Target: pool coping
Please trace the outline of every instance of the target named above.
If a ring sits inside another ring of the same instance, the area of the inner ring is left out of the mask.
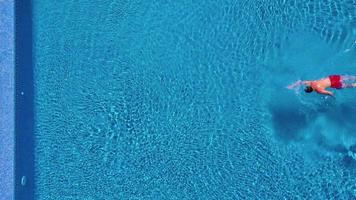
[[[0,187],[1,195],[0,199],[4,199],[9,200],[14,199],[14,184],[15,176],[14,172],[15,142],[15,100],[14,96],[15,92],[15,67],[14,36],[14,0],[4,0],[0,2],[0,10],[3,12],[0,15],[0,57],[1,55],[0,64],[0,119],[0,149],[1,147],[0,156]]]

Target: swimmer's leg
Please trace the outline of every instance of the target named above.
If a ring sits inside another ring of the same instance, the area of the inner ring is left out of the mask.
[[[344,83],[343,88],[356,88],[356,83],[351,83],[353,84],[345,84]]]
[[[341,87],[346,88],[352,88],[356,87],[356,76],[349,75],[346,75],[342,76],[342,84],[343,86]]]
[[[356,82],[356,76],[348,75],[343,75],[342,78],[342,80],[346,80],[344,81],[349,80],[355,80]]]

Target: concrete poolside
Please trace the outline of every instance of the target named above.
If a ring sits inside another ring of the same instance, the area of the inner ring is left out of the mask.
[[[14,91],[15,87],[14,74],[14,8],[13,10],[14,0],[1,0],[0,3],[0,200],[9,200],[14,199],[14,141],[15,143],[14,134]]]

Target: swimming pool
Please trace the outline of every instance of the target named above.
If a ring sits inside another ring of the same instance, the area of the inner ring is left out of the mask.
[[[356,98],[354,90],[337,91],[337,100],[285,90],[285,86],[298,79],[310,79],[334,73],[355,74],[356,60],[355,1],[232,1],[228,0],[203,2],[186,0],[180,1],[88,1],[56,1],[32,0],[32,24],[33,80],[33,126],[33,175],[34,185],[27,190],[37,199],[334,199],[356,199],[355,143]],[[22,191],[17,190],[19,198]]]

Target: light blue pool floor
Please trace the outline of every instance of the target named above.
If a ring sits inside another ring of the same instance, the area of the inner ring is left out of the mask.
[[[36,113],[36,198],[41,199],[55,198],[74,199],[298,199],[353,199],[356,195],[355,161],[352,157],[352,147],[355,143],[355,90],[336,91],[337,100],[286,90],[285,86],[298,79],[311,79],[336,73],[355,74],[355,52],[354,5],[343,1],[324,2],[320,1],[236,1],[202,2],[101,1],[97,4],[84,0],[74,3],[70,1],[53,2],[36,0],[34,5]]]

